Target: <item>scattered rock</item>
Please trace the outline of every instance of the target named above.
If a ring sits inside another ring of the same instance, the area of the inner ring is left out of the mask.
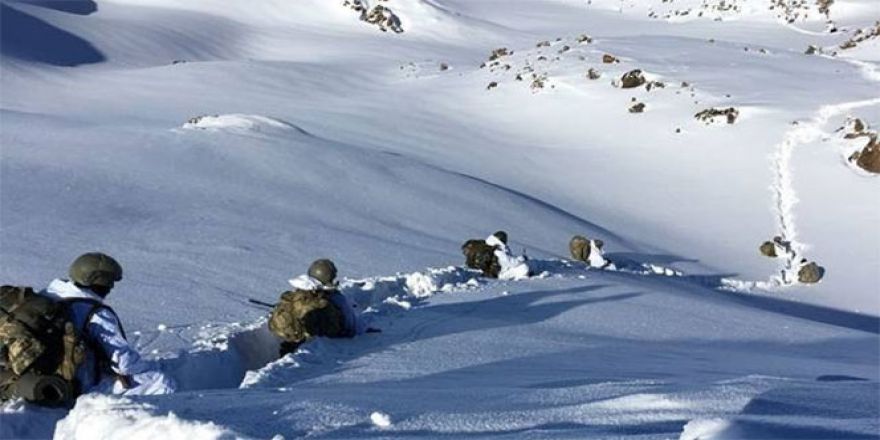
[[[765,241],[759,248],[760,253],[764,256],[772,258],[776,258],[778,256],[776,252],[776,246],[773,242],[769,241]]]
[[[631,113],[643,113],[645,110],[646,106],[644,103],[638,102],[637,103],[631,106],[628,111]]]
[[[595,69],[594,68],[590,68],[587,73],[587,77],[591,80],[596,80],[600,78],[601,77],[601,73]]]
[[[399,17],[388,7],[380,4],[375,6],[371,9],[367,10],[367,5],[361,0],[344,0],[343,6],[348,7],[360,14],[360,20],[377,26],[383,32],[390,30],[396,33],[403,33],[403,29]]]
[[[862,120],[857,118],[853,122],[853,130],[856,132],[864,132],[866,128],[865,124]]]
[[[560,54],[564,53],[570,50],[571,48],[570,46],[566,45],[565,45],[557,52]]]
[[[698,112],[695,116],[695,118],[708,124],[714,122],[715,117],[725,116],[728,124],[734,124],[739,115],[739,111],[732,107],[724,109],[711,108]]]
[[[593,42],[591,41],[593,41],[591,37],[585,34],[580,34],[575,40],[579,43],[586,43],[588,44]]]
[[[790,241],[784,239],[780,236],[775,236],[770,240],[765,242],[760,245],[759,250],[762,255],[772,258],[788,258],[792,259],[795,258],[796,254]]]
[[[530,85],[530,89],[534,92],[536,92],[544,88],[548,79],[547,74],[542,74],[540,75],[532,73],[532,81]]]
[[[811,45],[806,49],[805,54],[809,55],[820,54],[822,53],[822,49],[820,47],[813,45]]]
[[[852,154],[848,159],[864,170],[871,173],[880,174],[880,144],[876,133],[871,135],[868,144],[862,149]]]
[[[650,91],[654,88],[664,88],[666,87],[665,83],[658,81],[648,81],[646,84],[646,91]]]
[[[849,39],[841,44],[839,49],[845,50],[855,48],[857,45],[866,41],[880,37],[880,19],[875,24],[863,29],[857,29]]]
[[[537,43],[536,46],[537,48],[548,47],[552,44],[549,41],[545,40]]]
[[[494,61],[502,57],[509,56],[513,54],[513,51],[509,51],[506,47],[501,47],[503,48],[498,48],[492,51],[492,52],[489,57],[489,61]]]
[[[625,89],[638,87],[646,83],[646,79],[643,75],[642,70],[636,69],[631,71],[624,74],[621,78],[621,87]]]
[[[439,68],[440,71],[445,71],[449,70],[449,66],[450,67],[447,63],[440,63]]]
[[[490,90],[494,88],[498,87],[498,82],[494,81],[491,81],[487,86],[486,90]]]
[[[802,264],[798,271],[798,281],[805,284],[814,284],[819,282],[824,277],[825,271],[824,267],[821,266],[814,262],[807,262],[806,260],[802,260]]]
[[[602,58],[602,62],[606,64],[619,63],[620,61],[615,57],[609,54],[604,54]]]

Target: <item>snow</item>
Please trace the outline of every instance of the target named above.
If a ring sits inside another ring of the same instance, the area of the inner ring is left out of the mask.
[[[369,416],[373,424],[380,428],[387,428],[391,426],[391,419],[389,415],[381,412],[374,412]]]
[[[204,423],[182,420],[173,413],[161,414],[156,412],[156,408],[147,404],[139,404],[123,398],[97,395],[89,395],[78,400],[77,405],[57,426],[54,438],[60,440],[69,440],[103,438],[124,438],[133,440],[163,438],[183,438],[197,440],[231,440],[239,437],[211,423]]]
[[[0,273],[5,283],[44,286],[82,252],[102,249],[125,266],[125,278],[109,297],[138,349],[158,360],[183,388],[177,395],[128,398],[84,395],[69,413],[11,401],[0,409],[1,438],[231,438],[504,436],[534,438],[876,438],[880,427],[880,317],[880,209],[877,178],[846,163],[855,146],[837,131],[852,118],[880,125],[877,38],[840,50],[841,43],[880,18],[880,4],[872,0],[835,0],[827,17],[812,4],[788,12],[759,0],[714,1],[526,0],[388,0],[405,32],[382,32],[339,1],[300,0],[88,0],[73,3],[2,0],[2,74],[0,78]],[[378,332],[347,340],[314,340],[278,360],[278,340],[265,329],[267,310],[246,301],[250,298],[274,304],[290,279],[324,256],[339,266],[343,291]],[[525,248],[534,277],[520,281],[485,280],[460,266],[462,241],[506,229],[515,255]],[[796,254],[826,267],[826,277],[815,286],[791,283],[796,258],[770,259],[759,256],[758,245],[778,235],[791,242]],[[589,264],[567,261],[567,242],[577,233],[606,243]],[[666,87],[624,89],[611,85],[634,68]],[[736,123],[698,121],[694,115],[706,108],[739,109]],[[491,51],[504,47],[513,53],[487,63]],[[647,104],[644,113],[630,114],[633,100]],[[620,63],[603,64],[603,54],[615,55]],[[806,56],[810,44],[823,50]]]

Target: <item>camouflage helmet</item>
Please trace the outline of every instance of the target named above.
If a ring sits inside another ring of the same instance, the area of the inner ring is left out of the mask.
[[[114,259],[108,255],[98,252],[92,252],[81,255],[74,260],[69,269],[69,276],[72,281],[79,285],[89,287],[97,286],[107,288],[112,288],[115,282],[122,280],[123,271],[121,265]]]
[[[328,259],[320,259],[313,262],[308,269],[308,275],[326,285],[333,285],[337,275],[337,269],[332,261]]]
[[[506,232],[502,230],[498,230],[500,231],[496,231],[493,235],[506,245],[508,241],[508,237]]]

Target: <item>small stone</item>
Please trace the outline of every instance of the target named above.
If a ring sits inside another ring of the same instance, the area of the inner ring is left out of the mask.
[[[642,113],[645,111],[646,105],[643,103],[637,103],[630,107],[628,111],[631,113]]]

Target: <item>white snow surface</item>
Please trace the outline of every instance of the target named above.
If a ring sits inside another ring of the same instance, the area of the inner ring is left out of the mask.
[[[854,117],[880,128],[880,86],[878,38],[843,51],[839,45],[880,18],[880,3],[873,0],[835,0],[826,17],[813,3],[788,14],[762,0],[590,0],[388,0],[405,32],[382,32],[337,0],[80,0],[64,2],[0,0],[2,56],[0,86],[0,275],[5,283],[43,287],[81,253],[99,249],[120,259],[126,276],[109,297],[135,345],[176,379],[183,389],[176,395],[139,397],[82,396],[70,412],[11,402],[0,407],[0,438],[391,438],[461,436],[480,438],[879,438],[880,426],[880,180],[846,162],[855,147],[838,129]],[[343,278],[341,287],[377,332],[349,340],[313,340],[280,360],[262,308],[246,300],[273,301],[320,256],[334,259]],[[514,254],[527,253],[535,277],[519,281],[488,281],[461,267],[461,243],[506,229]],[[795,252],[827,269],[821,284],[788,284],[795,261],[760,257],[757,246],[776,234],[791,242]],[[605,241],[603,269],[566,261],[568,239],[576,233]],[[698,122],[693,115],[709,107],[739,109],[735,124]],[[620,76],[634,68],[666,87],[621,89]],[[501,46],[513,52],[492,65],[488,55]],[[633,100],[647,104],[644,113],[629,113]],[[586,78],[590,67],[602,74],[598,81]],[[824,54],[804,55],[810,44]],[[621,61],[605,65],[604,53]]]

